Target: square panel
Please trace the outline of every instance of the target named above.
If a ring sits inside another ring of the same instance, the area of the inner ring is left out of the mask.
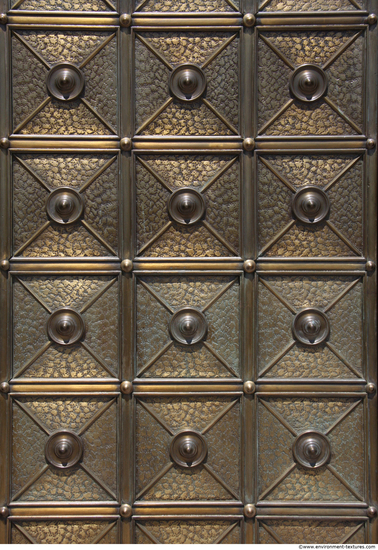
[[[113,154],[104,155],[98,154],[87,155],[67,153],[37,155],[21,153],[13,156],[13,246],[14,256],[33,258],[38,257],[92,257],[117,256],[119,243],[118,211],[119,207],[118,187],[118,156]]]
[[[242,544],[241,538],[242,528],[238,519],[230,520],[202,518],[187,518],[178,520],[170,520],[152,519],[148,521],[139,521],[135,522],[135,544]]]
[[[259,520],[258,527],[259,544],[347,544],[363,544],[367,542],[366,523],[362,520],[347,521],[341,517],[337,519],[319,519],[315,517],[312,519],[279,519],[279,518]]]
[[[136,134],[156,136],[231,136],[239,134],[239,37],[237,32],[191,32],[173,31],[171,32],[138,32],[135,36],[135,68]]]
[[[259,256],[276,257],[342,257],[361,256],[364,248],[363,237],[363,203],[364,161],[361,155],[260,155],[258,163],[258,240]]]
[[[117,105],[117,33],[91,30],[73,31],[20,29],[12,32],[12,41],[13,133],[25,135],[117,135],[118,122]]]
[[[11,535],[11,544],[120,544],[118,532],[119,528],[117,521],[111,520],[93,518],[89,517],[84,520],[62,520],[52,517],[51,519],[43,521],[22,521],[12,522]]]
[[[136,202],[137,224],[137,255],[152,257],[218,257],[239,256],[240,252],[240,164],[238,155],[141,155],[136,158]]]
[[[118,277],[110,276],[25,276],[15,277],[13,283],[13,377],[18,378],[108,378],[117,376],[119,365],[119,346],[118,337],[119,315],[119,290]]]
[[[110,396],[55,395],[25,396],[20,394],[12,399],[12,454],[11,493],[12,502],[30,503],[35,502],[117,502],[117,420],[118,414],[117,399]]]
[[[239,340],[240,306],[240,282],[238,277],[230,276],[208,278],[188,276],[157,276],[155,277],[139,277],[137,283],[137,376],[149,378],[170,378],[174,377],[185,378],[223,378],[240,377]]]
[[[259,321],[258,336],[259,378],[272,379],[341,379],[354,380],[363,379],[364,368],[363,357],[363,278],[354,276],[316,276],[307,274],[299,276],[260,276],[258,286],[258,311]]]
[[[365,426],[363,397],[358,396],[346,398],[335,395],[331,397],[293,396],[272,397],[260,394],[258,404],[258,499],[262,501],[286,503],[291,502],[351,503],[356,504],[364,502],[365,494],[364,478],[365,474],[364,454],[365,448],[364,430]]]
[[[330,30],[323,31],[311,30],[289,32],[280,30],[259,32],[258,53],[258,124],[260,135],[275,136],[325,136],[360,135],[364,133],[364,65],[365,34],[363,30]]]
[[[220,395],[194,396],[182,396],[175,397],[137,397],[136,415],[136,501],[221,501],[240,500],[240,463],[241,459],[240,418],[240,405],[238,397],[224,397]]]

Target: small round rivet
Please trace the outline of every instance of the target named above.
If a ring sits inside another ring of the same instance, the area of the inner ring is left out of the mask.
[[[121,27],[130,27],[132,23],[132,18],[130,14],[122,14],[119,19]]]
[[[0,506],[0,517],[5,518],[9,516],[9,510],[6,506],[2,506],[1,508]]]
[[[367,514],[369,518],[373,518],[377,517],[377,508],[373,507],[375,506],[370,506],[367,510]]]
[[[244,513],[245,517],[250,518],[256,517],[255,516],[257,511],[255,506],[251,504],[248,504],[244,506]]]
[[[126,259],[121,262],[121,267],[122,271],[127,272],[127,273],[131,272],[133,268],[133,264],[132,260],[128,259]]]
[[[327,90],[328,82],[326,74],[321,67],[311,64],[305,64],[296,68],[290,76],[289,84],[290,90],[295,97],[301,101],[310,102],[315,101],[324,95]]]
[[[370,394],[374,394],[376,391],[376,387],[374,383],[367,383],[365,387],[367,393]]]
[[[10,262],[7,260],[5,259],[1,261],[1,270],[6,271],[8,271],[10,268]]]
[[[10,140],[8,138],[4,137],[0,139],[0,148],[5,149],[9,148],[10,146]]]
[[[250,138],[245,138],[243,141],[243,146],[244,150],[249,151],[253,151],[255,147],[255,141],[254,139],[249,137]]]
[[[46,443],[45,450],[45,456],[47,461],[54,466],[61,469],[69,468],[77,464],[80,460],[83,454],[83,443],[79,435],[72,431],[64,429],[51,434]]]
[[[376,144],[376,140],[371,138],[369,138],[368,140],[367,138],[366,145],[367,149],[369,149],[370,150],[375,148]]]
[[[2,13],[0,15],[0,24],[2,25],[6,25],[8,21],[8,16],[6,14]]]
[[[0,391],[3,393],[9,393],[10,389],[10,386],[8,382],[2,382],[0,385]]]
[[[172,338],[173,339],[180,344],[187,345],[192,345],[202,341],[207,337],[208,325],[205,315],[198,309],[194,307],[182,307],[175,312],[169,322],[169,332]]]
[[[294,459],[297,463],[306,468],[315,469],[322,467],[330,461],[331,457],[331,447],[328,438],[323,434],[315,430],[308,430],[298,435],[293,444],[293,453]]]
[[[367,21],[369,25],[373,25],[377,23],[377,15],[373,13],[374,14],[370,14],[367,18]]]
[[[366,262],[365,268],[367,272],[371,272],[370,273],[375,271],[376,266],[375,262],[371,261],[367,261],[369,262]]]
[[[83,91],[85,84],[85,77],[81,70],[73,64],[68,62],[62,62],[52,67],[48,73],[46,82],[49,93],[55,98],[61,101],[71,101],[77,98]]]
[[[169,84],[170,91],[175,98],[187,102],[192,102],[202,96],[206,89],[207,82],[206,77],[201,68],[194,64],[188,63],[184,63],[177,66],[171,73]]]
[[[327,316],[322,311],[317,308],[306,308],[299,312],[298,312],[293,321],[292,329],[294,338],[300,342],[301,344],[313,346],[318,345],[325,341],[328,337],[330,332],[330,325]]]
[[[53,312],[50,316],[47,323],[47,332],[50,339],[60,345],[67,346],[75,343],[82,339],[85,335],[85,324],[81,314],[72,308],[68,307],[63,307]]]
[[[184,429],[176,434],[172,439],[170,447],[170,455],[173,461],[178,465],[185,468],[192,468],[201,464],[205,459],[207,455],[207,444],[203,436],[197,431],[189,429]]]
[[[132,141],[130,138],[126,137],[125,137],[120,140],[120,146],[123,151],[130,151],[132,147]]]
[[[252,27],[255,23],[256,18],[255,17],[253,14],[249,13],[247,14],[245,14],[243,18],[243,22],[244,26],[248,27]]]
[[[253,273],[256,269],[256,262],[252,260],[246,260],[243,265],[243,268],[245,272],[249,273]]]
[[[132,516],[132,507],[128,504],[123,504],[122,506],[121,504],[119,511],[120,515],[124,518],[128,518]]]
[[[185,187],[174,191],[170,197],[167,204],[168,212],[172,219],[178,223],[185,226],[194,224],[201,220],[204,216],[206,211],[206,205],[203,196],[199,192],[194,189]]]
[[[251,381],[246,381],[243,386],[243,389],[244,393],[249,395],[254,393],[256,389],[255,383]]]
[[[131,394],[133,390],[133,386],[132,382],[128,381],[123,381],[120,385],[120,389],[123,394]]]

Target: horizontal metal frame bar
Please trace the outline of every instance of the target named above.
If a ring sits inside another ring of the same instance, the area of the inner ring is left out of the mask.
[[[323,26],[340,28],[340,26],[357,26],[366,25],[369,12],[364,10],[350,10],[352,11],[328,12],[293,12],[289,14],[286,12],[258,12],[256,15],[256,27],[264,26],[263,27],[273,26],[278,27],[297,26],[303,28],[307,26]]]
[[[338,516],[334,515],[330,516],[320,515],[309,515],[305,516],[295,515],[271,515],[257,515],[256,518],[257,521],[270,520],[289,520],[291,521],[295,519],[300,520],[307,521],[311,520],[322,521],[368,521],[369,518],[366,516]]]
[[[319,17],[318,19],[314,18],[308,18],[306,22],[302,24],[293,20],[284,21],[280,19],[267,21],[262,18],[259,18],[256,23],[256,27],[258,30],[269,31],[288,31],[286,32],[302,30],[300,31],[312,30],[327,31],[338,30],[336,31],[345,30],[360,30],[368,27],[365,17],[356,16],[355,20],[349,19],[349,20],[336,17],[332,20],[325,22]]]
[[[336,503],[328,502],[324,503],[318,502],[300,501],[301,508],[317,508],[321,509],[326,508],[341,508],[346,509],[350,515],[350,509],[357,508],[362,508],[367,509],[368,505],[366,502],[356,502]],[[257,508],[266,506],[271,507],[280,507],[280,509],[288,507],[298,507],[298,501],[259,501],[256,505]]]
[[[81,379],[71,379],[67,383],[58,379],[52,381],[48,379],[34,381],[34,379],[12,379],[10,382],[11,391],[10,395],[15,396],[13,395],[24,393],[36,393],[59,392],[76,394],[78,393],[89,392],[94,394],[103,393],[111,394],[117,391],[116,395],[119,395],[120,389],[120,383],[118,379],[115,379],[111,382],[107,382],[101,383],[101,381],[95,382],[91,381],[87,382]]]
[[[308,509],[311,508],[311,514],[314,516],[334,517],[347,516],[359,518],[363,518],[367,516],[366,508],[360,506],[356,507],[346,506],[340,503],[316,503],[312,506],[306,506],[305,510],[299,503],[287,505],[288,504],[282,502],[280,505],[274,505],[270,507],[268,503],[257,507],[257,511],[256,518],[260,519],[265,516],[270,519],[271,517],[280,518],[284,516],[290,517],[295,516],[302,517],[306,517],[309,513]]]
[[[180,514],[174,515],[155,515],[133,515],[132,518],[135,521],[153,521],[157,520],[161,521],[174,520],[185,520],[189,521],[194,520],[219,520],[240,521],[244,519],[244,515],[236,515],[226,514],[222,515],[216,514],[217,515],[210,514],[202,515],[194,514],[184,515]]]
[[[67,16],[63,14],[59,16],[51,16],[41,15],[36,11],[34,16],[20,14],[8,16],[8,22],[7,26],[11,28],[45,29],[47,27],[53,30],[57,29],[61,30],[65,28],[72,28],[76,30],[84,29],[117,30],[120,28],[119,23],[119,17],[110,16],[95,17],[86,15],[80,16]]]
[[[6,395],[14,398],[21,397],[52,396],[72,397],[76,397],[80,396],[82,397],[91,396],[96,397],[100,396],[119,397],[120,393],[119,391],[83,391],[83,389],[76,391],[68,391],[66,388],[59,392],[55,387],[54,390],[47,389],[37,390],[33,392],[29,390],[19,391],[12,391]]]

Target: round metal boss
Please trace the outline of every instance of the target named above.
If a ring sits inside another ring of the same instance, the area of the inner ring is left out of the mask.
[[[47,323],[47,332],[51,340],[60,345],[70,345],[79,341],[85,335],[85,324],[81,315],[75,310],[68,307],[64,307],[53,312],[50,316]]]
[[[208,326],[207,321],[203,313],[195,307],[183,307],[176,311],[169,322],[169,331],[172,338],[180,344],[189,345],[195,344],[204,340],[207,334]]]
[[[314,224],[320,222],[328,215],[330,206],[329,199],[326,193],[321,189],[315,186],[306,186],[297,191],[297,193],[293,196],[292,203],[292,208],[294,216],[300,221],[307,224]]]
[[[317,345],[325,341],[329,335],[330,329],[328,318],[322,311],[316,308],[305,308],[296,315],[293,322],[293,336],[301,343],[307,345]]]
[[[59,100],[68,101],[74,100],[80,95],[83,90],[85,82],[84,76],[81,70],[72,63],[64,62],[66,63],[59,63],[51,68],[47,76],[47,81],[46,81],[48,90],[52,96]]]
[[[201,68],[196,65],[187,63],[178,66],[173,70],[170,76],[169,86],[172,94],[178,99],[182,101],[193,101],[199,98],[204,92],[206,88],[206,77]]]
[[[328,438],[320,432],[313,430],[309,430],[299,435],[295,440],[293,446],[293,453],[295,461],[306,468],[316,469],[328,463],[331,457],[331,447]]]
[[[198,191],[190,188],[182,188],[175,191],[171,196],[168,202],[168,212],[173,220],[183,225],[191,225],[196,223],[204,216],[206,209],[204,198]]]
[[[65,187],[60,187],[52,192],[48,197],[46,204],[46,210],[49,217],[54,221],[60,224],[64,224],[65,225],[73,223],[79,219],[82,214],[84,206],[83,200],[80,194],[71,188]]]
[[[207,453],[207,445],[203,435],[193,430],[187,429],[181,431],[173,437],[170,447],[170,455],[173,461],[180,466],[187,468],[191,468],[200,465],[205,460]]]
[[[52,434],[51,434],[46,443],[45,450],[45,456],[47,461],[54,466],[58,468],[68,468],[77,464],[81,458],[83,453],[83,444],[81,438],[75,433],[69,430],[61,430]]]
[[[315,101],[324,95],[327,91],[328,81],[326,74],[321,68],[316,65],[309,64],[305,64],[300,66],[291,74],[289,82],[290,90],[296,98],[302,101],[311,102]]]

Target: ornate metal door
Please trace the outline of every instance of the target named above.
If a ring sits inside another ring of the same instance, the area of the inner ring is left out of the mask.
[[[376,272],[377,94],[377,0],[241,0],[156,0],[63,0],[1,0],[0,62],[1,278],[1,417],[0,540],[15,543],[352,543],[377,542]]]

